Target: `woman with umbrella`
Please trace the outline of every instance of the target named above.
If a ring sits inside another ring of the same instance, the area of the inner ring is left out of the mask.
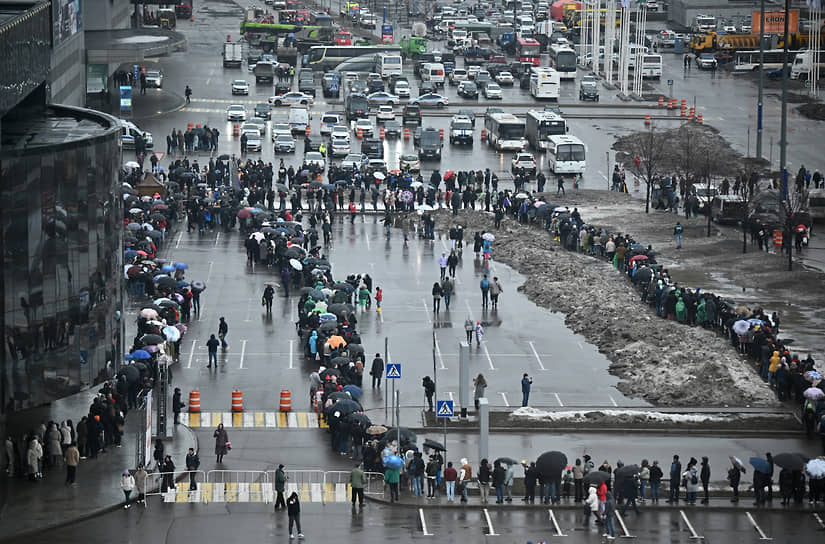
[[[739,492],[738,488],[741,478],[741,474],[745,473],[745,468],[742,462],[736,456],[731,456],[730,458],[732,466],[728,471],[727,478],[732,490],[733,497],[730,500],[730,502],[737,503],[739,500]]]

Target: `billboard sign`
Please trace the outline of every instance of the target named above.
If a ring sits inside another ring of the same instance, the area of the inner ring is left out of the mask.
[[[391,24],[383,24],[381,29],[382,37],[382,44],[393,43],[394,36],[393,27]]]
[[[784,30],[785,20],[785,13],[783,9],[782,11],[764,11],[764,34],[782,34],[786,31]],[[798,32],[799,24],[799,10],[789,10],[788,33],[794,33]],[[752,12],[752,32],[757,34],[760,33],[761,17],[761,12],[757,10]]]
[[[126,112],[131,111],[132,107],[132,90],[131,86],[120,86],[120,107],[121,111]]]
[[[82,21],[81,0],[52,0],[53,40],[55,46],[68,39],[78,32],[82,30]]]

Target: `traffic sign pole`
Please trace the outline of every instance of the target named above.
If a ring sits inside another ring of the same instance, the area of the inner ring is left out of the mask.
[[[447,436],[447,419],[455,416],[453,400],[436,400],[436,418],[443,418],[443,444],[446,448]]]

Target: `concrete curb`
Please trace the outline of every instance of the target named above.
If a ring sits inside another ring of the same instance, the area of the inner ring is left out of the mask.
[[[121,508],[125,501],[120,500],[115,504],[101,507],[96,509],[90,510],[84,514],[71,519],[66,519],[49,524],[45,524],[34,530],[29,530],[14,534],[0,537],[0,542],[11,541],[17,541],[28,536],[82,522],[95,518],[107,513],[115,511]],[[187,430],[190,434],[195,444],[195,449],[199,454],[199,441],[196,433],[189,426],[180,425],[178,426]],[[176,483],[181,481],[186,478],[186,474],[182,474],[176,479]]]

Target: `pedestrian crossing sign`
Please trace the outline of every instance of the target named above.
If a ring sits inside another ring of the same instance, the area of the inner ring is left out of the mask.
[[[401,363],[388,363],[386,369],[386,375],[387,379],[401,379]]]
[[[454,417],[454,405],[452,400],[438,400],[436,403],[436,417]]]

